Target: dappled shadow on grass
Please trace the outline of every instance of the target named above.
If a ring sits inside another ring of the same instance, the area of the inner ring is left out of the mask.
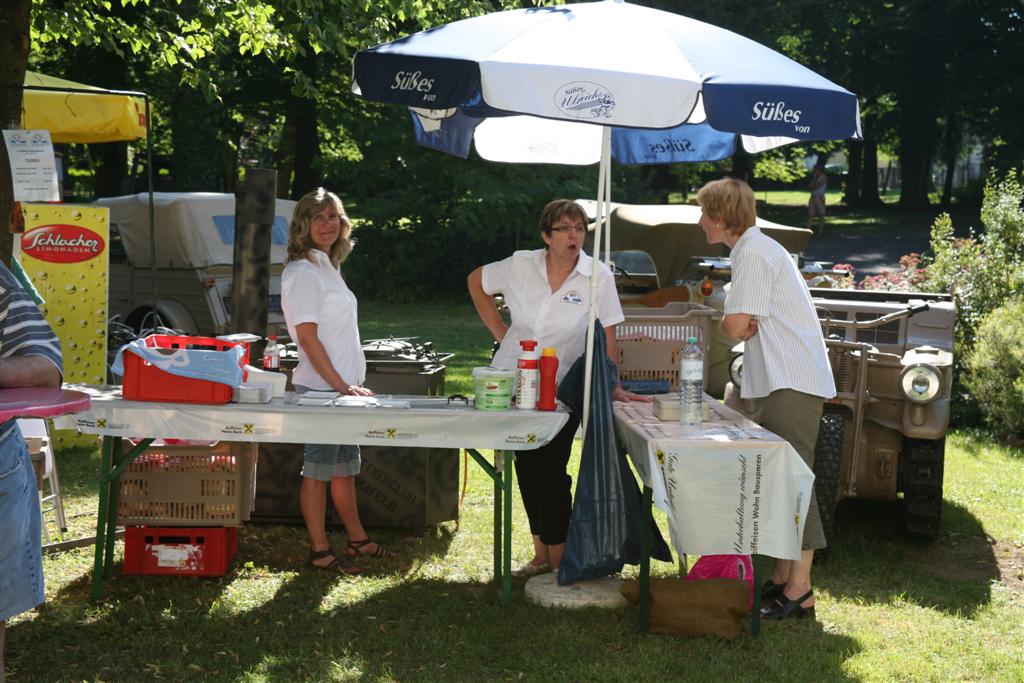
[[[1012,459],[1024,461],[1024,444],[1006,443],[999,436],[988,429],[982,428],[959,428],[959,438],[956,446],[966,454],[976,459],[980,458],[984,452],[989,451],[995,445],[1005,449],[1005,453]]]
[[[948,614],[962,614],[970,618],[991,601],[991,581],[999,579],[999,571],[991,543],[980,521],[965,508],[947,500],[943,503],[943,524],[934,542],[912,539],[904,532],[902,504],[898,501],[876,501],[853,499],[839,504],[836,516],[838,530],[827,551],[815,564],[814,583],[839,597],[884,604],[901,599]]]
[[[768,680],[845,680],[844,663],[860,649],[854,640],[809,623],[769,624],[757,639],[746,633],[733,641],[638,634],[635,609],[548,610],[525,602],[522,581],[516,581],[512,606],[502,609],[493,583],[417,578],[385,583],[365,578],[331,580],[318,573],[306,571],[269,577],[250,572],[217,580],[155,579],[121,582],[101,606],[43,611],[34,621],[17,626],[9,646],[18,680],[231,680],[245,676],[274,681],[349,679],[504,680],[661,680],[733,678],[746,672]],[[243,610],[235,609],[248,582],[250,591],[272,582],[274,589]]]

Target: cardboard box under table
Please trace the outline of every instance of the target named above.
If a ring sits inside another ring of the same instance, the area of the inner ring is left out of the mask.
[[[155,438],[303,444],[313,433],[321,443],[454,449],[463,448],[494,482],[494,574],[505,606],[511,602],[512,459],[505,451],[532,450],[549,442],[565,424],[569,415],[562,410],[548,412],[519,410],[497,413],[447,403],[444,398],[412,398],[407,407],[340,407],[291,404],[277,398],[267,404],[240,404],[202,405],[179,403],[161,403],[123,400],[118,387],[78,386],[91,399],[89,410],[63,420],[61,425],[103,437],[92,598],[99,599],[103,579],[112,575],[115,531],[121,477],[134,459],[140,456]],[[121,439],[145,435],[146,439],[122,455]],[[481,449],[494,450],[493,463],[480,453]]]

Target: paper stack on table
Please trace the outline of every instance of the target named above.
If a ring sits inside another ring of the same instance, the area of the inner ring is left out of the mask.
[[[298,405],[309,405],[330,406],[339,395],[338,392],[328,391],[309,391],[300,395],[297,402]]]

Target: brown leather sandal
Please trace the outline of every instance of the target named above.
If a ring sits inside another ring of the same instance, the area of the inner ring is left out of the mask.
[[[378,558],[391,558],[395,556],[395,553],[368,538],[358,541],[349,540],[346,552],[350,557],[368,556]],[[371,551],[362,549],[369,544],[376,544],[376,551]]]
[[[341,560],[329,546],[327,549],[320,551],[311,551],[309,555],[309,564],[314,568],[335,573],[346,575],[352,575],[360,573],[362,569],[348,560]],[[325,565],[320,565],[315,563],[316,560],[321,560],[328,557],[334,557],[333,561]]]

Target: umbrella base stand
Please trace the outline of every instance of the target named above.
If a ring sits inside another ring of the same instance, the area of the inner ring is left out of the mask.
[[[579,608],[585,607],[623,608],[629,605],[619,591],[622,581],[616,578],[608,577],[593,580],[579,581],[569,586],[558,585],[556,572],[550,572],[545,574],[534,576],[527,581],[525,587],[525,599],[532,603],[547,607]]]

